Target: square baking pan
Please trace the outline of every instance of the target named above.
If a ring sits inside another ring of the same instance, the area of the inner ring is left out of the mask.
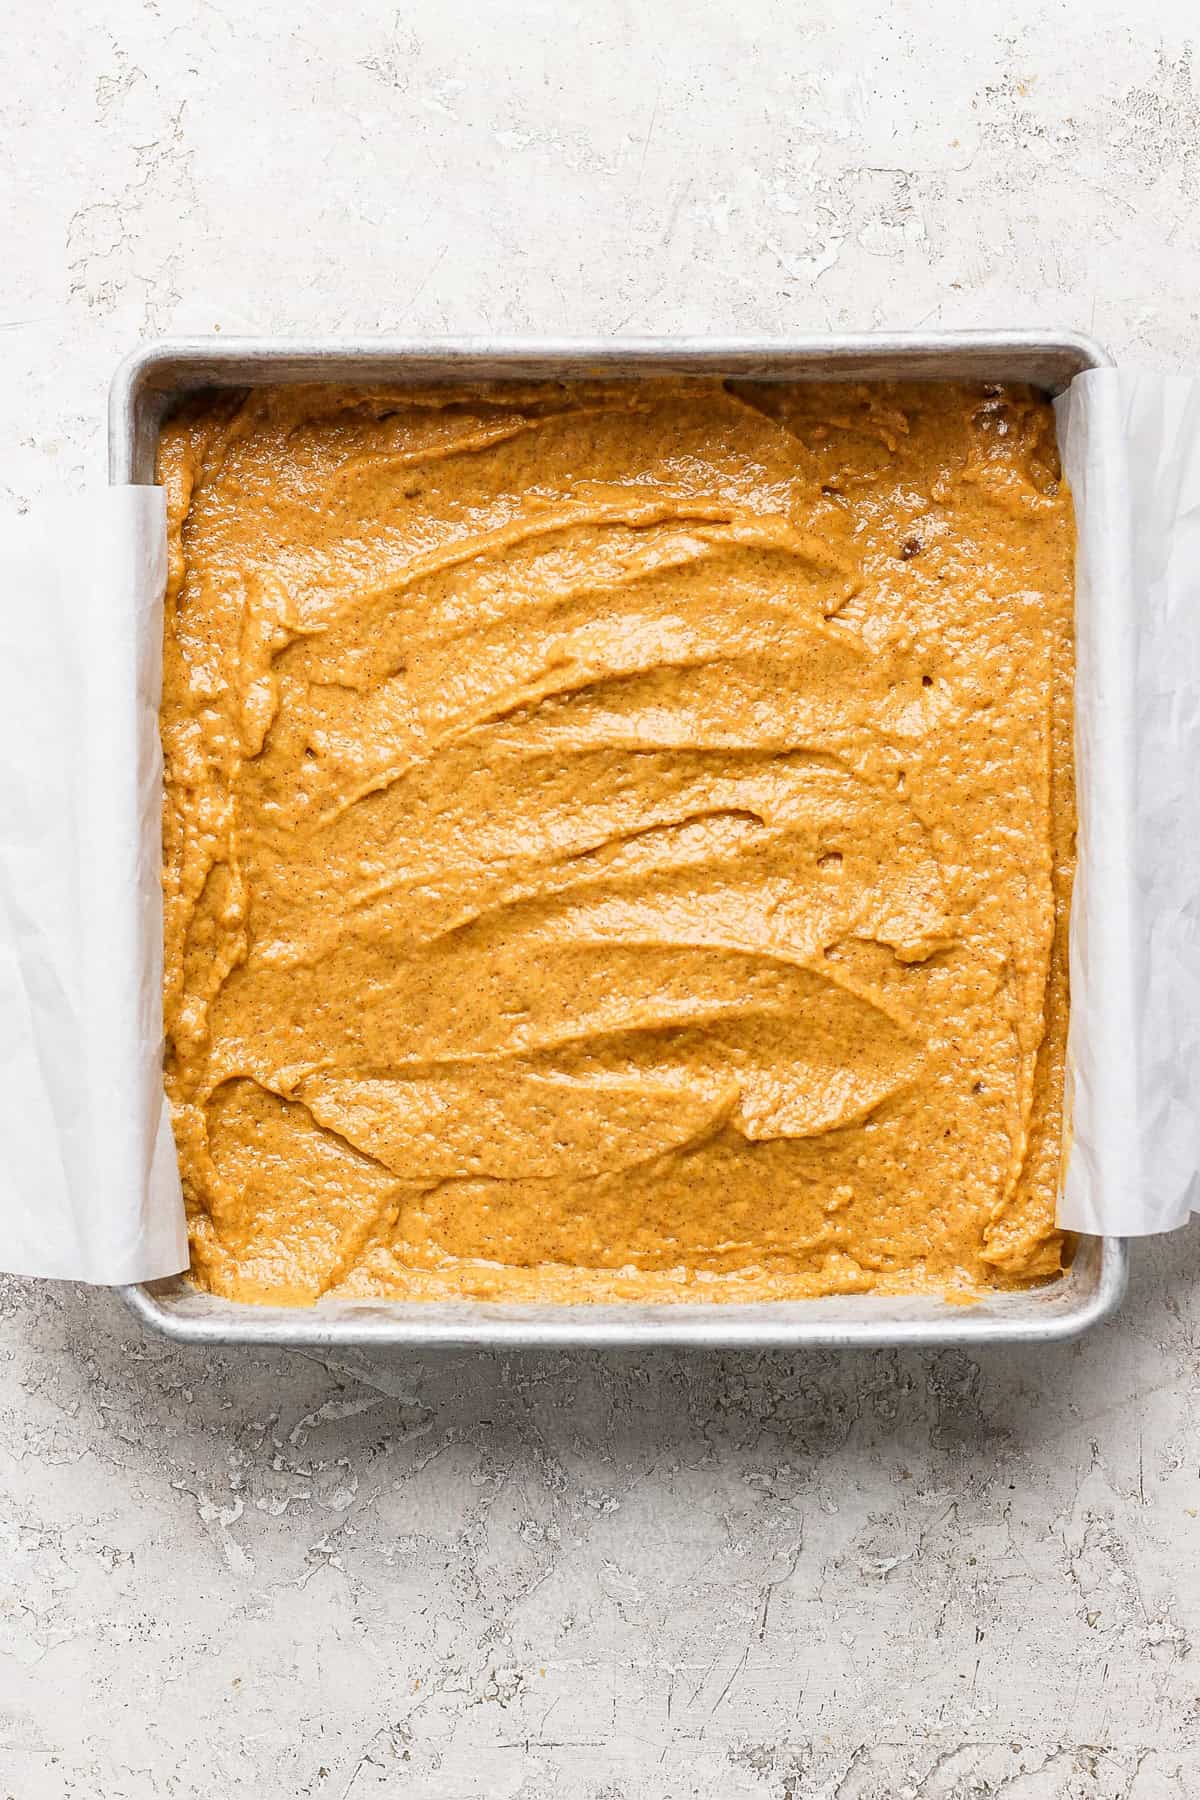
[[[854,1348],[1054,1341],[1077,1335],[1116,1310],[1126,1285],[1127,1253],[1124,1239],[1083,1237],[1065,1276],[1045,1287],[989,1294],[973,1305],[951,1305],[934,1295],[858,1295],[757,1303],[525,1304],[328,1299],[304,1310],[232,1302],[197,1290],[183,1276],[122,1288],[123,1297],[141,1321],[177,1340],[199,1343],[329,1347],[562,1347]],[[1057,394],[1081,371],[1111,362],[1102,347],[1074,333],[1005,331],[796,337],[783,340],[699,339],[460,341],[216,339],[159,342],[136,351],[117,370],[109,396],[109,476],[112,483],[154,483],[159,425],[178,399],[198,389],[303,382],[454,383],[485,379],[551,380],[668,374],[733,376],[743,380],[904,380],[1020,381]]]

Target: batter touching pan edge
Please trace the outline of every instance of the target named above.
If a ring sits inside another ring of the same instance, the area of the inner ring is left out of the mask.
[[[167,1069],[198,1283],[236,1299],[304,1304],[323,1294],[566,1300],[754,1299],[874,1290],[972,1291],[1044,1280],[1060,1270],[1064,1243],[1054,1226],[1067,1003],[1065,948],[1074,823],[1071,747],[1073,521],[1047,401],[1027,390],[935,385],[749,385],[707,380],[432,389],[291,388],[198,398],[164,427],[159,457],[171,518],[164,685]]]

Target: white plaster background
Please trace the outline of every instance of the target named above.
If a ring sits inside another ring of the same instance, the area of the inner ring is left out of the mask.
[[[105,1294],[5,1282],[0,1337],[0,1799],[414,1800],[726,1800],[1190,1800],[1200,1792],[1200,1340],[1200,1230],[1140,1250],[1121,1319],[1076,1347],[979,1355],[332,1358],[182,1352],[143,1337]],[[708,5],[696,0],[430,0],[401,8],[311,0],[113,0],[103,9],[16,0],[4,36],[0,184],[0,489],[19,506],[51,480],[101,478],[104,393],[114,362],[141,337],[175,331],[615,332],[1046,323],[1090,328],[1125,359],[1172,366],[1200,359],[1200,101],[1194,5],[1033,0]]]

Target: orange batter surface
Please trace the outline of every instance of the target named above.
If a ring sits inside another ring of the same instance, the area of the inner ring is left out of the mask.
[[[239,1300],[307,1303],[328,1292],[413,1298],[754,1299],[874,1290],[972,1291],[1045,1279],[1062,1266],[1055,1213],[1066,1014],[1065,931],[1073,845],[1071,734],[1073,524],[1047,401],[1018,388],[734,384],[708,380],[452,389],[280,389],[196,399],[164,428],[159,459],[171,517],[164,685],[167,1068],[198,1283]]]

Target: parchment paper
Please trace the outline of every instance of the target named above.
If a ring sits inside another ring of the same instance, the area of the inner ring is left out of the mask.
[[[124,487],[68,496],[6,529],[0,551],[0,1267],[19,1274],[119,1284],[178,1272],[188,1261],[182,1201],[161,1076],[161,763],[158,727],[166,521],[161,489]]]
[[[120,1284],[175,1273],[188,1265],[182,1198],[162,1085],[159,699],[165,543],[163,493],[152,487],[120,487],[74,497],[3,534],[0,554],[0,1268],[20,1274]],[[1072,913],[1068,1102],[1073,1124],[1059,1222],[1082,1232],[1137,1235],[1176,1228],[1200,1202],[1200,381],[1099,370],[1082,375],[1057,403],[1060,441],[1078,518],[1076,719],[1080,860]]]
[[[1061,448],[1078,518],[1076,735],[1080,856],[1071,919],[1068,1103],[1073,1112],[1073,1134],[1059,1214],[1062,1225],[1085,1232],[1140,1235],[1172,1230],[1200,1203],[1200,380],[1113,370],[1085,372],[1057,403]]]

